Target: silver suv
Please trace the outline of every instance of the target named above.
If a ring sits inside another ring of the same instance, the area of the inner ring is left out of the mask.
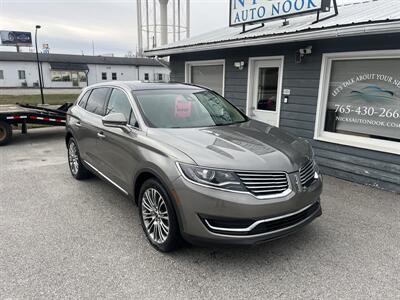
[[[292,233],[321,215],[320,196],[322,188],[322,179],[314,158],[313,150],[307,141],[294,137],[282,130],[264,123],[250,119],[220,95],[208,89],[187,84],[126,82],[115,82],[94,85],[85,89],[68,113],[66,138],[69,165],[73,177],[80,180],[95,174],[110,183],[123,193],[136,201],[144,231],[151,244],[160,251],[170,251],[177,248],[182,240],[198,243],[252,244],[277,238]]]

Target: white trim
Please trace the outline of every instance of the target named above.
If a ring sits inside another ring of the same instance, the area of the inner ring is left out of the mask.
[[[222,65],[223,67],[223,71],[222,90],[222,96],[224,96],[225,92],[225,69],[226,71],[225,64],[225,59],[218,59],[216,60],[206,60],[190,61],[186,61],[185,64],[185,82],[187,83],[191,83],[191,75],[190,68],[193,66],[205,66]]]
[[[268,36],[262,36],[251,39],[240,39],[232,40],[236,37],[233,32],[231,36],[231,40],[227,40],[222,42],[214,41],[204,41],[204,44],[200,45],[190,45],[190,44],[179,46],[175,48],[169,48],[149,50],[144,53],[147,56],[166,56],[176,54],[223,49],[251,46],[263,45],[280,44],[291,42],[307,41],[345,37],[384,34],[396,33],[400,32],[400,21],[396,21],[386,22],[384,21],[371,24],[353,25],[324,29],[316,28],[316,30],[312,32],[306,30],[302,32],[272,35]]]
[[[314,133],[314,139],[316,140],[366,149],[396,154],[400,154],[400,142],[395,142],[346,134],[327,132],[324,129],[330,80],[332,61],[343,60],[379,59],[386,58],[400,58],[400,50],[384,50],[382,51],[367,51],[349,52],[327,53],[323,54],[320,79],[316,118]]]
[[[122,192],[127,195],[128,195],[128,192],[117,184],[104,174],[101,172],[91,164],[89,162],[85,161],[83,162],[96,172],[102,177],[110,183],[116,187]]]
[[[246,110],[246,115],[250,116],[250,110],[252,102],[252,97],[254,78],[255,62],[259,61],[270,60],[280,60],[279,72],[278,85],[277,95],[279,98],[279,103],[277,103],[277,114],[278,112],[277,121],[277,126],[278,128],[280,123],[281,105],[282,92],[283,86],[283,82],[284,56],[264,56],[262,57],[249,57],[248,64],[248,78],[247,76],[248,82],[247,87]]]
[[[283,215],[266,219],[255,221],[249,226],[245,228],[228,228],[212,226],[207,219],[204,219],[205,222],[210,229],[221,231],[232,232],[239,232],[244,233],[249,232],[252,230],[260,224],[274,221],[293,216],[302,212],[308,209],[317,203],[315,202],[297,211]]]

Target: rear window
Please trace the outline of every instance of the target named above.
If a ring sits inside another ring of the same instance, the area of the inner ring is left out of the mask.
[[[109,88],[97,88],[93,90],[92,91],[86,105],[86,110],[95,114],[102,116],[104,115],[106,99],[109,91]]]
[[[86,108],[86,105],[91,91],[87,91],[80,100],[78,104],[80,107],[85,108]]]

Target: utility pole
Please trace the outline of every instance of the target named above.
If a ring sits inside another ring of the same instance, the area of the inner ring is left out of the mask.
[[[43,88],[42,75],[40,63],[38,51],[37,33],[38,29],[42,28],[41,27],[40,25],[36,25],[35,32],[35,41],[36,55],[38,71],[39,79],[39,83],[41,95],[41,101],[43,105],[45,103],[44,100]]]

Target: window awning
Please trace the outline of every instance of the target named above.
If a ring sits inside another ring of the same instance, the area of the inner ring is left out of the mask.
[[[68,63],[50,62],[51,70],[68,71],[85,71],[89,70],[89,68],[87,64],[75,63]]]

